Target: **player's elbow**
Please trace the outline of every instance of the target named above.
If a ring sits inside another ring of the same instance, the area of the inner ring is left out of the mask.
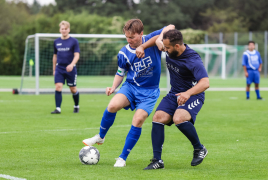
[[[175,29],[175,25],[171,24],[167,26],[169,30],[170,29]]]
[[[210,87],[209,78],[203,78],[202,81],[203,86],[205,90],[209,88]]]

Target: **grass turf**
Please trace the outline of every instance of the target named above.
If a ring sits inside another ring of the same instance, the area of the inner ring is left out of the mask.
[[[267,137],[268,133],[266,124],[268,115],[267,106],[267,101],[256,101],[255,93],[251,92],[251,100],[245,101],[245,92],[207,92],[205,104],[197,117],[195,126],[200,137],[201,142],[205,145],[209,152],[203,163],[195,168],[190,166],[193,150],[191,144],[175,126],[165,128],[165,140],[162,157],[165,163],[165,169],[161,170],[144,171],[143,168],[147,166],[152,155],[151,138],[150,138],[152,115],[145,122],[140,139],[130,154],[125,168],[114,168],[115,158],[119,156],[122,150],[126,136],[129,130],[134,112],[122,110],[117,114],[116,121],[107,134],[105,143],[100,146],[96,146],[99,150],[101,155],[100,162],[96,165],[90,166],[81,164],[78,157],[78,153],[83,146],[82,140],[98,133],[100,121],[104,110],[111,98],[104,95],[81,94],[80,99],[81,110],[79,114],[73,114],[73,101],[71,95],[63,95],[62,114],[58,115],[49,114],[54,108],[54,95],[25,95],[21,96],[8,93],[0,93],[0,103],[1,107],[0,116],[0,173],[21,178],[42,180],[55,179],[174,179],[267,179],[268,175]],[[268,97],[268,92],[261,92],[262,97]],[[157,102],[157,106],[161,100],[162,95]]]

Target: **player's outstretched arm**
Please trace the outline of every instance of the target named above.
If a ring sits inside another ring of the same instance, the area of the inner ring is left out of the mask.
[[[106,95],[109,96],[113,93],[118,86],[122,83],[124,76],[115,75],[115,76],[112,87],[107,87],[106,90]]]
[[[74,66],[75,66],[78,61],[80,57],[80,53],[76,52],[75,51],[74,56],[72,63],[67,66],[66,69],[67,72],[71,72],[72,71]]]
[[[55,74],[55,72],[57,60],[57,54],[54,54],[53,57],[53,77]]]
[[[155,46],[156,39],[160,36],[158,35],[156,36],[155,36],[150,39],[146,42],[138,47],[136,50],[136,55],[138,58],[142,58],[146,56],[145,55],[144,50],[150,47]]]
[[[196,85],[185,92],[179,93],[174,95],[179,96],[178,101],[178,105],[182,105],[183,104],[193,95],[195,95],[205,91],[205,90],[209,88],[210,84],[209,86],[209,78],[207,77],[200,79],[198,83]]]
[[[168,31],[176,28],[175,27],[175,26],[171,24],[169,25],[164,28],[159,36],[156,41],[156,45],[157,45],[159,50],[162,51],[164,51],[164,46],[162,41],[163,37],[163,34]]]

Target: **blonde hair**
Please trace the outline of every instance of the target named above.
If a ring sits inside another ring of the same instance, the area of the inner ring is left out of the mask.
[[[59,27],[61,27],[63,25],[67,27],[68,28],[70,28],[70,23],[66,21],[64,21],[64,20],[60,22]]]
[[[136,33],[140,34],[143,30],[144,29],[142,21],[139,19],[132,19],[128,21],[127,21],[124,27],[123,28],[123,32],[124,34],[127,30],[128,31],[135,34]]]

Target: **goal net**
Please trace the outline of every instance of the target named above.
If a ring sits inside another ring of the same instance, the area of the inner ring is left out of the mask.
[[[124,35],[92,34],[71,34],[69,35],[78,39],[80,50],[80,58],[76,66],[78,75],[77,82],[77,86],[82,93],[104,93],[106,87],[112,86],[113,79],[118,67],[117,62],[117,55],[119,51],[127,42]],[[54,51],[53,44],[55,39],[61,36],[61,34],[39,34],[27,36],[26,42],[24,58],[22,70],[21,84],[19,92],[21,94],[36,93],[34,94],[47,93],[54,93],[55,89],[53,73],[53,66],[52,59]],[[242,71],[241,63],[243,51],[245,50],[244,46],[230,46],[223,44],[200,44],[190,45],[189,46],[198,52],[202,59],[210,77],[218,77],[223,78],[240,76]],[[162,73],[160,83],[160,91],[166,91],[170,89],[168,72],[166,69],[165,56],[163,52],[162,61],[162,68],[161,69]],[[69,89],[66,84],[63,89],[63,92],[69,92]]]

